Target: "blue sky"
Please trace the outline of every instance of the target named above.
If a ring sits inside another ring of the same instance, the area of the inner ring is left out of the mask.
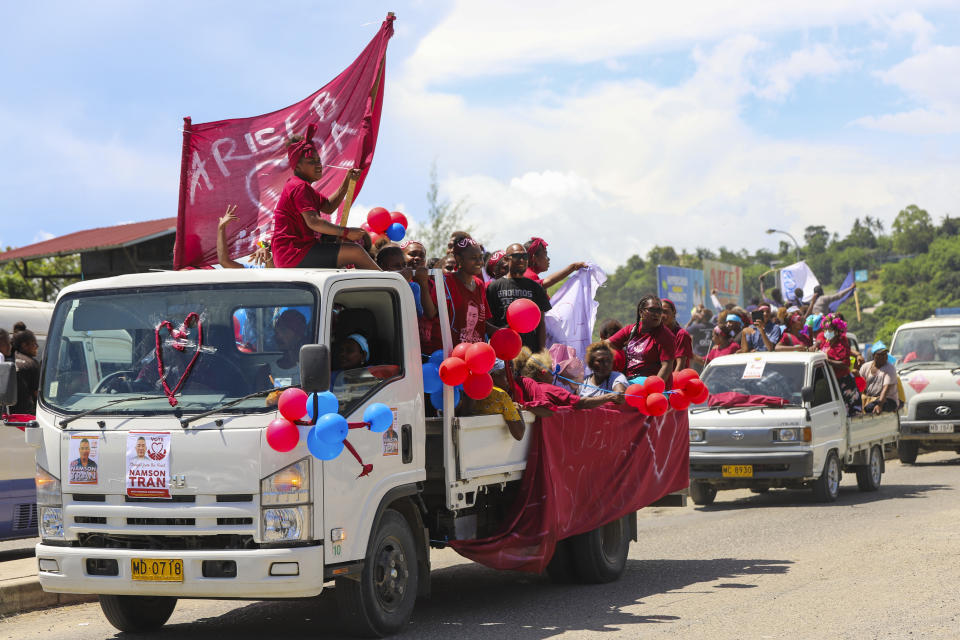
[[[552,2],[276,3],[178,2],[7,3],[0,12],[5,27],[0,46],[0,194],[0,246],[18,246],[79,229],[176,215],[182,116],[199,122],[264,113],[300,100],[340,73],[373,35],[388,10],[399,14],[389,51],[385,103],[376,160],[356,206],[400,208],[416,221],[424,215],[430,165],[436,159],[443,194],[470,203],[470,223],[492,249],[536,234],[548,238],[555,263],[590,258],[609,269],[656,244],[684,247],[775,247],[778,241],[762,232],[771,225],[799,234],[808,224],[824,224],[843,235],[857,216],[878,216],[889,225],[899,208],[915,202],[935,215],[956,214],[960,189],[960,10],[951,2],[810,1],[791,9],[776,3],[717,1],[647,6],[630,2]]]

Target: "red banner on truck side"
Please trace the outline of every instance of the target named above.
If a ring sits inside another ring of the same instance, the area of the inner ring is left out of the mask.
[[[386,47],[393,32],[393,16],[389,15],[376,35],[354,62],[331,82],[307,98],[286,108],[259,116],[196,124],[185,118],[177,230],[174,254],[174,269],[208,266],[217,263],[216,242],[218,221],[229,205],[236,204],[237,221],[228,228],[229,257],[236,259],[251,254],[259,241],[271,239],[273,225],[272,216],[284,184],[291,174],[284,143],[291,135],[304,135],[310,123],[319,126],[314,140],[324,167],[323,178],[313,186],[326,194],[333,193],[342,182],[349,168],[359,168],[363,171],[354,191],[359,192],[371,164],[378,132],[383,101]],[[342,210],[330,216],[332,222],[340,223]]]
[[[689,425],[687,412],[671,411],[660,417],[646,417],[632,410],[598,408],[579,411],[558,411],[552,416],[539,419],[532,432],[526,468],[519,493],[499,534],[485,539],[453,541],[449,544],[463,556],[495,569],[543,572],[552,557],[558,541],[594,529],[649,505],[670,493],[683,489],[689,485]]]

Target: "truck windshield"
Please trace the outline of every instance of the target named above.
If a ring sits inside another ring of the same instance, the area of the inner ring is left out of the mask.
[[[782,363],[766,362],[761,371],[744,364],[734,364],[710,365],[703,373],[702,380],[708,387],[711,394],[734,392],[749,395],[757,395],[778,397],[784,399],[787,403],[798,405],[802,402],[801,392],[804,381],[805,364],[799,363]]]
[[[201,412],[269,387],[299,383],[298,358],[301,345],[315,340],[318,297],[314,289],[306,285],[272,283],[269,287],[253,285],[207,285],[200,287],[149,287],[70,295],[58,302],[51,324],[41,388],[41,403],[66,415],[98,408],[96,415],[150,414],[171,411],[162,382],[176,394],[177,406],[186,413]],[[263,398],[252,398],[227,410],[235,412],[268,411]],[[158,395],[158,399],[109,403],[120,398]],[[199,321],[183,322],[194,312]]]
[[[889,352],[897,359],[898,366],[913,363],[942,363],[943,367],[953,368],[960,362],[960,326],[943,326],[939,327],[921,327],[897,331]]]

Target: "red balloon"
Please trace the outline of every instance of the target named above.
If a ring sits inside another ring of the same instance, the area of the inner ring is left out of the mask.
[[[694,379],[687,382],[683,389],[684,393],[691,399],[697,397],[705,386],[701,380],[697,379]]]
[[[367,217],[367,222],[372,231],[379,234],[383,234],[392,223],[392,220],[389,212],[384,207],[375,207],[368,212]]]
[[[266,429],[266,439],[269,446],[279,452],[286,452],[292,450],[299,443],[299,429],[290,421],[282,417],[271,422]]]
[[[699,404],[707,400],[707,399],[710,394],[709,390],[704,384],[702,389],[696,396],[692,396],[685,390],[685,394],[691,399],[691,403]]]
[[[398,211],[394,211],[389,214],[391,219],[391,223],[399,223],[406,230],[408,226],[408,221],[406,217],[403,213]]]
[[[472,374],[488,373],[494,366],[496,359],[496,354],[493,349],[489,344],[482,342],[478,342],[470,345],[466,351],[465,361]]]
[[[668,398],[671,407],[678,411],[685,411],[691,403],[689,398],[681,392],[670,393]]]
[[[290,388],[283,391],[280,396],[278,402],[278,409],[282,416],[291,422],[300,420],[306,416],[307,412],[306,404],[308,396],[301,388]]]
[[[369,231],[368,234],[370,238],[372,247],[374,245],[385,235],[371,231]]]
[[[646,404],[646,393],[644,390],[643,385],[637,384],[632,384],[627,387],[626,392],[625,401],[627,405],[637,408]]]
[[[508,307],[506,313],[506,319],[509,326],[520,334],[535,331],[540,322],[541,318],[541,311],[537,305],[532,299],[522,298],[513,301]]]
[[[683,389],[688,381],[695,379],[699,379],[699,376],[695,370],[688,368],[674,373],[674,383],[672,386],[673,389]]]
[[[456,386],[464,383],[470,373],[466,363],[460,358],[451,356],[444,360],[439,367],[439,374],[442,381],[449,386]]]
[[[646,408],[650,415],[655,416],[660,416],[666,413],[669,407],[669,403],[666,397],[661,393],[652,393],[646,397]]]
[[[369,233],[373,231],[372,230],[367,222],[363,222],[362,224],[361,222],[360,228]]]
[[[660,377],[654,375],[647,377],[643,384],[645,392],[648,396],[652,394],[661,394],[665,389],[665,383]]]
[[[473,344],[471,343],[459,343],[452,348],[450,356],[453,357],[459,358],[462,360],[466,360],[466,352],[468,348]]]
[[[502,360],[507,361],[512,360],[518,356],[522,348],[522,340],[519,334],[508,326],[497,330],[490,338],[490,345],[493,349],[496,356]]]
[[[865,379],[860,376],[855,376],[855,383],[858,390],[862,393],[866,389],[867,383]]]
[[[471,373],[467,378],[463,384],[463,390],[466,395],[475,400],[479,400],[488,397],[494,386],[493,380],[489,373],[484,372],[482,373]]]

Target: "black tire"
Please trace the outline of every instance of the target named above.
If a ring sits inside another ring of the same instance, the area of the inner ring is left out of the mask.
[[[837,455],[834,451],[830,451],[824,463],[824,467],[820,477],[813,484],[813,493],[816,500],[820,502],[835,502],[839,495],[839,487],[841,476],[840,464]]]
[[[919,449],[919,443],[916,441],[907,441],[899,440],[897,446],[898,455],[901,462],[908,464],[915,464]]]
[[[765,494],[769,492],[770,491],[770,487],[762,486],[764,487],[756,487],[750,488],[751,493],[760,494]]]
[[[122,632],[143,632],[156,631],[164,625],[173,613],[177,602],[176,597],[153,596],[98,595],[99,602],[104,615],[113,627]]]
[[[619,579],[625,569],[629,548],[631,534],[628,515],[593,530],[569,539],[575,573],[579,582],[589,584],[600,584],[612,582]]]
[[[712,504],[716,498],[717,490],[713,485],[703,482],[692,482],[689,488],[690,497],[694,504],[704,506]]]
[[[857,468],[856,473],[858,488],[862,491],[876,491],[880,488],[883,468],[883,454],[880,446],[875,446],[870,449],[868,464]]]
[[[560,584],[569,584],[576,581],[577,576],[573,560],[573,551],[571,547],[570,539],[565,539],[557,542],[553,556],[546,568],[546,572],[553,583]]]
[[[382,515],[377,530],[371,537],[359,581],[346,578],[337,578],[335,584],[335,593],[345,631],[361,637],[382,637],[396,633],[406,626],[412,614],[418,593],[419,576],[417,549],[413,535],[405,518],[399,512],[388,508]]]

